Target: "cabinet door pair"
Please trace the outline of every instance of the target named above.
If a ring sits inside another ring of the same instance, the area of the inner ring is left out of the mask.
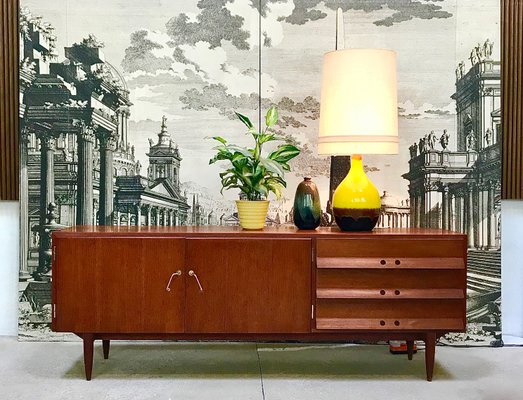
[[[299,333],[311,331],[311,241],[307,239],[230,239],[194,238],[72,238],[56,240],[55,245],[56,256],[53,268],[53,289],[55,308],[54,329],[58,331],[108,333]]]

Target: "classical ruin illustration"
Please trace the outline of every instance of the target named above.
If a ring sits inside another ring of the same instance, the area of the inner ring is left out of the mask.
[[[303,150],[293,162],[287,189],[279,202],[272,201],[267,224],[272,225],[290,224],[294,191],[304,176],[311,176],[320,189],[325,224],[332,222],[328,207],[330,179],[339,180],[344,171],[331,170],[330,159],[316,156],[321,56],[334,48],[334,15],[339,3],[301,0],[251,2],[246,0],[197,1],[150,4],[143,17],[123,15],[116,2],[95,0],[73,13],[67,12],[63,1],[23,0],[20,15],[20,126],[21,196],[20,339],[57,339],[50,332],[50,274],[52,262],[51,231],[78,224],[148,226],[201,225],[238,225],[233,194],[219,195],[219,167],[207,165],[213,146],[210,136],[230,133],[240,143],[244,133],[232,116],[236,110],[256,120],[271,104],[278,107],[281,117],[276,129]],[[469,238],[468,314],[469,332],[442,340],[454,343],[498,344],[500,325],[500,144],[502,133],[500,116],[499,3],[489,0],[480,7],[459,13],[459,1],[407,1],[404,7],[393,1],[341,2],[347,24],[352,24],[346,46],[357,47],[385,47],[397,50],[399,62],[400,155],[366,157],[366,169],[377,186],[384,189],[379,227],[434,227],[466,232]],[[471,13],[483,24],[476,26],[460,24],[460,18]],[[112,22],[122,28],[117,32],[111,31]],[[456,32],[466,38],[456,44]],[[82,12],[92,20],[86,25]]]

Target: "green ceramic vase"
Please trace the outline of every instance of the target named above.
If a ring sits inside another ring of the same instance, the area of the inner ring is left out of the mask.
[[[294,201],[293,216],[294,223],[299,229],[308,230],[316,229],[320,225],[321,219],[321,207],[319,193],[316,185],[310,178],[306,177],[303,182],[300,183],[297,188]]]

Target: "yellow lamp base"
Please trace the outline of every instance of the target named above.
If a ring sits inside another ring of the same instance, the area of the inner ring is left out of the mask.
[[[371,231],[378,222],[381,210],[381,201],[379,192],[364,172],[361,154],[351,156],[351,167],[348,174],[339,185],[334,193],[333,200],[333,207],[334,217],[337,224],[342,231]]]

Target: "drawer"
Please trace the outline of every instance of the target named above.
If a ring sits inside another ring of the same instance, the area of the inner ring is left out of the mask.
[[[463,329],[465,322],[465,299],[398,299],[392,302],[375,299],[328,299],[318,298],[316,302],[316,329]]]
[[[398,259],[407,258],[420,259],[433,258],[438,259],[442,257],[463,259],[466,252],[466,241],[460,237],[437,238],[423,237],[381,237],[377,236],[375,237],[352,239],[327,239],[323,238],[317,239],[317,258],[376,258],[376,259],[395,262]]]
[[[316,299],[385,299],[389,300],[406,299],[465,299],[465,292],[461,289],[396,289],[392,288],[374,289],[335,289],[329,288],[321,289],[322,288],[316,290]]]
[[[316,287],[318,290],[323,289],[361,289],[373,289],[380,290],[385,289],[398,290],[415,289],[420,290],[451,289],[457,289],[464,291],[466,279],[466,274],[464,270],[451,269],[445,270],[394,270],[390,269],[386,270],[374,269],[317,269],[316,280]]]
[[[455,299],[399,299],[393,302],[376,299],[317,299],[316,304],[316,317],[319,318],[406,318],[459,318],[463,317],[465,300]]]
[[[354,269],[363,268],[386,269],[465,269],[465,259],[458,257],[442,257],[436,258],[420,257],[416,258],[396,257],[317,257],[317,269]]]
[[[463,319],[455,318],[439,318],[435,319],[423,318],[410,319],[406,318],[396,319],[368,319],[346,318],[318,318],[316,324],[316,329],[321,330],[411,330],[442,330],[463,331],[465,327]]]

